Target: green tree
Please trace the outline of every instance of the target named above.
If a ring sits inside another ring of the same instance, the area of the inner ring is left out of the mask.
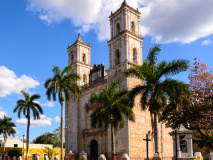
[[[53,147],[59,147],[61,146],[60,135],[60,127],[56,128],[52,133],[47,132],[37,137],[33,140],[33,143],[38,144],[53,144]],[[65,147],[65,143],[63,143],[63,147]],[[63,135],[63,139],[65,136],[66,135]]]
[[[72,66],[69,65],[62,70],[62,71],[56,66],[54,66],[52,71],[54,74],[55,75],[51,78],[47,79],[44,85],[46,89],[46,93],[48,100],[52,100],[51,99],[52,96],[53,100],[56,100],[56,95],[58,92],[58,98],[59,102],[61,105],[61,157],[63,160],[63,134],[64,116],[63,105],[65,100],[67,104],[68,103],[70,102],[70,94],[73,94],[76,98],[78,101],[81,94],[81,90],[79,86],[78,86],[76,82],[79,80],[80,80],[80,76],[76,73],[72,72]]]
[[[45,153],[47,153],[50,160],[52,160],[52,158],[56,152],[54,151],[55,150],[48,147],[45,147]]]
[[[53,147],[60,147],[61,145],[60,137],[61,137],[60,131],[60,127],[56,128],[53,132],[53,140],[54,144],[53,142]],[[63,140],[65,138],[65,134],[63,134]],[[63,147],[65,147],[65,142],[63,142]],[[62,133],[65,133],[65,129],[64,127],[64,132]]]
[[[5,116],[5,114],[3,119],[0,119],[0,134],[3,134],[4,140],[4,146],[3,150],[5,153],[5,147],[7,139],[7,137],[12,135],[14,137],[16,132],[17,131],[13,128],[17,126],[12,122],[11,123],[12,118],[8,117]]]
[[[186,98],[188,105],[178,105],[184,107],[175,109],[169,106],[168,105],[164,111],[165,115],[160,118],[166,123],[166,125],[174,129],[178,127],[181,123],[187,128],[191,130],[197,131],[194,137],[194,142],[197,143],[200,148],[205,147],[209,147],[212,151],[213,149],[213,107],[213,69],[209,69],[209,68],[206,64],[202,63],[199,59],[195,58],[194,66],[191,66],[188,78],[189,78],[189,93]]]
[[[27,147],[26,154],[28,154],[29,144],[29,136],[30,120],[31,114],[32,112],[32,116],[36,121],[36,119],[40,119],[40,114],[43,114],[43,110],[41,106],[35,100],[39,99],[40,97],[41,96],[37,94],[33,94],[31,97],[28,92],[22,91],[20,92],[24,95],[24,99],[19,99],[17,102],[17,104],[14,109],[13,112],[18,112],[18,115],[19,119],[22,112],[27,119]]]
[[[38,144],[53,144],[54,142],[54,138],[53,140],[54,134],[52,133],[46,132],[46,133],[41,135],[37,137],[33,140],[33,143]]]
[[[98,106],[93,112],[90,117],[91,117],[91,123],[92,127],[104,128],[107,129],[110,123],[111,127],[111,139],[112,155],[112,159],[115,152],[115,142],[114,133],[118,128],[118,127],[122,128],[124,125],[124,116],[123,118],[124,114],[129,120],[134,121],[134,113],[128,102],[128,91],[125,89],[119,89],[120,85],[120,81],[117,80],[112,82],[108,89],[104,89],[98,94],[92,94],[89,100],[90,104],[95,104]]]
[[[20,156],[20,152],[17,150],[10,150],[8,151],[8,155],[12,160],[14,156],[19,157]]]
[[[137,95],[141,94],[141,106],[143,110],[147,109],[148,108],[150,112],[154,115],[154,132],[155,148],[155,152],[159,154],[159,147],[158,132],[157,128],[159,111],[165,106],[167,102],[167,98],[172,98],[169,93],[175,92],[174,86],[179,86],[181,89],[181,86],[185,86],[185,84],[184,83],[177,80],[172,79],[168,78],[169,76],[178,74],[179,73],[186,70],[188,67],[188,61],[179,59],[180,60],[174,60],[170,62],[163,61],[159,62],[157,60],[157,56],[158,56],[160,51],[161,51],[160,47],[158,45],[154,45],[154,46],[150,48],[147,58],[141,66],[136,66],[132,68],[129,69],[125,72],[127,76],[134,76],[138,78],[142,81],[142,85],[138,85],[131,90],[130,93],[130,97],[132,100],[132,104],[133,106],[134,99]]]

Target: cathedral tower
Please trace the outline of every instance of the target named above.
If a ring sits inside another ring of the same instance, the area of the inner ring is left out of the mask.
[[[136,65],[142,65],[142,43],[143,39],[140,35],[140,12],[134,9],[127,4],[125,0],[124,0],[119,9],[115,12],[110,14],[110,32],[111,38],[108,42],[109,50],[109,68],[107,72],[108,78],[108,82],[107,80],[108,86],[114,79],[120,79],[122,88],[130,89],[138,85],[142,82],[136,78],[132,77],[126,77],[124,73],[127,68],[133,67]],[[143,156],[145,149],[145,147],[140,144],[137,144],[138,140],[142,140],[143,136],[148,132],[148,128],[151,128],[150,124],[144,128],[138,127],[145,125],[143,121],[138,121],[136,120],[141,119],[141,114],[144,119],[147,115],[144,114],[139,107],[140,99],[136,98],[134,109],[136,121],[137,122],[133,123],[126,120],[124,128],[119,130],[115,139],[116,145],[116,151],[119,157],[125,152],[132,157],[136,157]],[[135,150],[139,150],[136,153]],[[107,140],[111,141],[110,139]],[[138,128],[138,130],[135,129]]]
[[[73,72],[77,73],[81,77],[81,81],[78,82],[78,85],[81,86],[82,86],[88,83],[89,81],[89,73],[92,68],[92,67],[90,64],[90,55],[91,47],[89,43],[89,45],[83,42],[80,36],[80,32],[76,41],[76,42],[72,44],[72,45],[68,47],[67,52],[68,50],[68,64],[72,66],[73,68]]]
[[[89,74],[92,67],[90,64],[90,54],[91,48],[90,43],[88,44],[84,43],[81,38],[79,33],[78,37],[75,43],[73,43],[70,47],[69,45],[67,49],[68,53],[68,64],[72,66],[73,68],[73,72],[77,73],[81,78],[81,80],[77,82],[78,85],[82,87],[88,84],[89,82]],[[80,128],[80,107],[80,103],[76,101],[76,100],[75,96],[71,94],[70,99],[70,104],[66,104],[65,111],[65,129],[66,127],[65,136],[67,146],[66,144],[66,154],[70,150],[77,152],[80,146],[79,138]]]
[[[111,69],[123,64],[127,63],[127,62],[140,65],[142,64],[142,42],[143,38],[141,37],[140,36],[140,13],[139,11],[134,9],[127,5],[126,1],[124,1],[121,6],[116,12],[111,14],[110,19],[110,25],[111,33],[110,31],[111,38],[109,42],[108,40],[109,52],[109,56],[110,60],[109,69]]]

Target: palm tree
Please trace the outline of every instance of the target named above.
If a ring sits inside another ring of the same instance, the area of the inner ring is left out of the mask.
[[[93,128],[97,127],[100,128],[105,127],[103,128],[107,129],[110,123],[111,127],[111,140],[112,156],[112,160],[115,153],[115,140],[114,136],[115,132],[118,128],[118,127],[122,128],[124,125],[124,116],[123,118],[124,114],[129,120],[134,121],[135,117],[131,107],[128,102],[128,91],[125,89],[119,90],[120,85],[120,81],[117,80],[112,82],[108,89],[103,89],[98,95],[96,94],[92,94],[89,100],[90,104],[97,104],[99,108],[96,108],[90,116],[91,118],[91,124]]]
[[[13,112],[18,112],[18,115],[19,119],[22,111],[23,113],[23,114],[27,119],[27,146],[26,155],[28,154],[29,142],[29,134],[30,122],[30,117],[32,112],[34,120],[39,119],[40,119],[40,114],[43,114],[43,110],[40,105],[40,104],[35,101],[36,100],[40,98],[40,95],[36,94],[34,94],[31,96],[26,92],[22,90],[21,92],[24,96],[24,99],[19,99],[17,102],[17,104],[14,109]]]
[[[80,80],[80,76],[76,73],[70,71],[72,71],[72,66],[69,65],[66,67],[61,71],[58,66],[53,66],[53,70],[52,71],[54,74],[55,75],[51,78],[47,79],[45,83],[46,93],[48,100],[52,100],[51,99],[52,96],[53,100],[56,100],[56,95],[58,91],[58,98],[59,102],[61,105],[61,146],[61,159],[63,159],[63,131],[64,117],[63,104],[65,100],[67,104],[68,103],[70,102],[70,93],[72,93],[76,98],[79,102],[79,98],[81,94],[81,90],[79,86],[78,86],[76,82],[79,80]]]
[[[180,59],[169,62],[164,61],[158,62],[156,57],[160,54],[159,53],[161,50],[159,46],[160,45],[154,45],[154,46],[150,48],[147,58],[141,66],[136,66],[132,68],[129,69],[125,72],[127,76],[134,76],[138,78],[143,82],[145,81],[145,85],[138,85],[133,88],[130,92],[130,97],[132,100],[132,106],[134,101],[135,96],[141,94],[141,106],[143,110],[147,109],[148,108],[150,112],[154,115],[154,132],[155,148],[155,152],[159,154],[159,150],[158,131],[157,129],[159,111],[166,105],[168,97],[170,100],[171,98],[171,92],[175,92],[175,86],[181,88],[181,86],[185,87],[184,83],[177,80],[171,79],[167,77],[170,76],[175,75],[181,72],[186,70],[188,67],[188,62],[189,61]]]
[[[3,134],[4,140],[4,145],[3,152],[5,152],[5,147],[7,139],[7,136],[11,136],[11,134],[14,138],[16,132],[17,131],[13,128],[17,126],[12,122],[11,123],[12,118],[8,117],[5,116],[5,114],[3,119],[0,119],[0,134]]]

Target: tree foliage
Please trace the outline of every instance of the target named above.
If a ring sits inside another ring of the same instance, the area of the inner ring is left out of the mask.
[[[39,136],[34,139],[32,143],[39,144],[53,144],[54,142],[54,138],[53,140],[54,136],[53,133],[46,132],[46,133]]]
[[[16,127],[15,123],[11,122],[12,120],[12,118],[10,117],[6,117],[5,114],[3,119],[0,119],[0,135],[2,134],[4,138],[4,147],[3,151],[5,151],[5,146],[7,139],[8,136],[15,136],[16,131],[15,128]]]
[[[20,156],[20,152],[17,150],[9,150],[7,154],[8,154],[8,156],[12,159],[15,155],[15,157],[19,157]]]
[[[155,152],[158,153],[159,151],[158,132],[157,127],[159,111],[160,111],[167,105],[168,99],[176,103],[176,101],[181,101],[181,96],[182,98],[183,90],[187,87],[183,82],[173,79],[169,78],[169,76],[172,76],[184,71],[188,68],[188,61],[181,59],[175,60],[168,62],[164,61],[158,62],[158,55],[161,50],[158,45],[154,45],[154,46],[150,48],[147,58],[144,62],[143,65],[134,67],[127,70],[126,73],[127,76],[132,76],[136,77],[142,81],[142,85],[138,85],[133,88],[130,92],[130,97],[132,100],[132,105],[134,105],[134,99],[137,95],[141,95],[141,107],[143,110],[148,109],[154,116],[154,132],[155,148]],[[175,91],[178,89],[178,92]]]
[[[46,80],[44,85],[46,89],[46,93],[48,100],[51,100],[51,98],[56,101],[56,97],[58,93],[58,99],[61,105],[61,157],[63,157],[63,136],[64,115],[63,106],[63,104],[65,100],[67,104],[68,103],[70,102],[70,94],[73,94],[76,98],[78,101],[81,94],[81,88],[77,85],[76,81],[80,80],[80,76],[76,73],[72,72],[72,66],[68,65],[61,71],[58,66],[53,66],[53,68],[52,72],[54,73],[53,77]]]
[[[13,112],[18,112],[18,115],[19,119],[22,112],[27,119],[27,147],[26,154],[28,153],[29,145],[29,136],[30,120],[31,114],[34,119],[40,119],[40,114],[43,114],[43,110],[39,103],[36,102],[36,100],[40,98],[40,95],[36,94],[33,94],[31,97],[28,92],[22,91],[20,92],[24,95],[24,99],[19,99],[17,102],[17,104],[14,109]]]
[[[129,120],[134,121],[134,113],[129,103],[128,92],[126,89],[119,89],[120,87],[120,82],[121,81],[117,80],[111,83],[107,89],[102,89],[102,91],[98,94],[92,94],[89,100],[90,104],[96,105],[98,106],[93,112],[90,116],[91,120],[91,123],[92,127],[95,127],[107,129],[110,124],[111,128],[111,135],[112,154],[115,154],[114,132],[114,130],[118,130],[119,126],[121,129],[124,125],[124,121],[125,122],[124,116],[129,119]]]
[[[54,148],[57,147],[61,147],[60,134],[60,127],[56,128],[52,133],[47,132],[35,138],[32,143],[39,144],[52,144]],[[65,147],[65,142],[63,146]],[[65,136],[66,135],[62,136],[65,137]]]
[[[47,153],[49,159],[51,160],[56,152],[54,151],[56,150],[46,147],[45,148],[45,153]]]
[[[194,64],[191,68],[188,78],[189,78],[189,84],[188,88],[190,92],[186,92],[185,97],[184,97],[187,102],[183,105],[184,103],[177,104],[176,108],[174,108],[167,106],[163,113],[166,116],[161,118],[166,122],[166,125],[174,129],[178,127],[182,122],[186,128],[197,131],[194,142],[196,142],[200,148],[207,146],[213,149],[213,92],[213,71],[205,64],[201,62],[196,57]],[[178,105],[183,107],[178,109]]]
[[[189,108],[189,111],[193,112],[193,116],[186,114],[190,129],[197,130],[198,133],[194,136],[196,137],[195,141],[198,145],[200,147],[209,146],[213,151],[213,71],[205,64],[201,62],[196,57],[195,60],[194,66],[192,66],[191,71],[189,75],[191,93],[190,97],[191,105]]]

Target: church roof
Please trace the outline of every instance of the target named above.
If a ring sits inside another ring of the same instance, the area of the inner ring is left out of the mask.
[[[128,5],[127,4],[126,0],[124,0],[121,5],[122,6]]]
[[[80,32],[78,35],[77,41],[76,39],[76,42],[79,42],[84,43],[81,38],[80,36]]]
[[[91,47],[89,42],[89,45],[84,42],[83,41],[80,35],[80,34],[79,32],[77,40],[76,41],[76,42],[69,46],[68,47],[68,48],[78,43],[84,44],[85,45]]]
[[[119,9],[113,13],[112,12],[110,17],[109,15],[109,18],[116,14],[117,13],[123,8],[126,7],[134,11],[139,14],[141,14],[138,10],[137,8],[137,10],[131,7],[127,4],[126,0],[124,0],[121,5]]]

